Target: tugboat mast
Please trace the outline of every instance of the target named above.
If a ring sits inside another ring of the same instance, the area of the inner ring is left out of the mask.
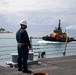
[[[59,19],[58,29],[62,34],[61,24],[60,20]]]

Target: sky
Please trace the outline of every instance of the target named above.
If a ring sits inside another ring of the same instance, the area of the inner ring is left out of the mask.
[[[0,27],[4,27],[6,29],[10,31],[16,31],[18,30],[20,26],[19,23],[22,19],[25,19],[27,21],[28,25],[28,29],[26,29],[30,32],[37,31],[41,32],[39,31],[52,31],[58,24],[59,19],[61,19],[61,25],[63,29],[76,29],[76,0],[0,0]]]

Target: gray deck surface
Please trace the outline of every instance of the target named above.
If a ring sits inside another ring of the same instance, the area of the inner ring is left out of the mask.
[[[76,55],[72,55],[74,56],[66,56],[54,58],[51,58],[39,59],[39,64],[35,65],[37,64],[33,65],[30,65],[29,68],[31,70],[34,72],[47,72],[48,74],[49,75],[76,75]],[[24,73],[17,71],[17,68],[4,67],[3,65],[1,66],[0,64],[0,75],[32,75],[30,74]]]

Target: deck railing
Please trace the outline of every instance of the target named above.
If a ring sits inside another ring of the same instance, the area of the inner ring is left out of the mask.
[[[51,43],[53,42],[49,43],[38,43],[38,41],[43,41],[41,37],[30,37],[30,41],[32,46],[32,49],[34,53],[34,57],[35,59],[40,58],[44,58],[44,57],[48,58],[55,57],[64,56],[64,52],[65,54],[66,55],[75,55],[76,53],[76,42],[68,43],[67,42],[63,43]],[[17,53],[17,46],[16,39],[14,38],[0,38],[0,62],[3,61],[8,61],[12,59],[11,54],[12,53]]]

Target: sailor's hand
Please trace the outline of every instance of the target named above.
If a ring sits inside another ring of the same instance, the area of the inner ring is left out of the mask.
[[[32,48],[30,48],[28,49],[32,51]]]

